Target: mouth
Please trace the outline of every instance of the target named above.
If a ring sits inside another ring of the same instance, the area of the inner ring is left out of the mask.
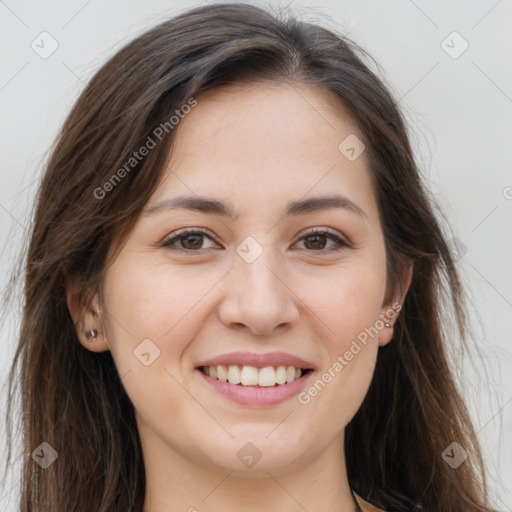
[[[228,354],[204,361],[194,368],[207,387],[218,395],[238,404],[252,407],[273,406],[290,399],[297,395],[306,385],[315,371],[314,365],[300,358],[282,352],[269,354],[237,353]]]
[[[201,366],[197,368],[200,371],[211,378],[221,382],[239,386],[265,388],[281,386],[292,383],[312,371],[312,368],[298,368],[291,365],[267,366],[259,368],[254,366],[246,365],[215,365],[211,366]]]

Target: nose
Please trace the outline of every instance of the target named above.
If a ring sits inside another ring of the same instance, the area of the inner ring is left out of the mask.
[[[289,328],[299,320],[299,299],[293,290],[293,283],[288,282],[283,272],[279,272],[279,267],[274,260],[266,257],[268,251],[264,251],[254,262],[248,263],[240,258],[235,258],[234,267],[225,280],[223,299],[218,308],[218,314],[221,322],[229,328],[249,331],[257,335],[270,335],[279,329]]]

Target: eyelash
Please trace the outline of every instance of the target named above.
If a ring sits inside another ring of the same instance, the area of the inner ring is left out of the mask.
[[[209,238],[214,241],[207,231],[200,228],[185,228],[177,233],[173,236],[162,243],[163,247],[169,250],[195,254],[203,254],[207,249],[190,250],[177,247],[173,244],[183,238],[190,235],[196,235],[198,234],[205,235]],[[353,248],[350,244],[336,235],[333,231],[328,228],[313,228],[302,236],[299,242],[313,236],[323,235],[337,243],[337,247],[329,249],[311,250],[313,252],[322,253],[335,252],[347,248]]]

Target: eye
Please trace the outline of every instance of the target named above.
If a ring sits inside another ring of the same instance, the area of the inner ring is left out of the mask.
[[[206,232],[207,231],[197,228],[188,228],[180,231],[170,238],[165,241],[162,246],[170,250],[175,250],[189,252],[201,252],[204,247],[200,247],[203,242],[203,238],[206,237],[213,240]],[[181,242],[181,247],[176,247],[176,242]]]
[[[341,238],[334,232],[327,228],[314,228],[305,234],[299,241],[300,242],[304,241],[306,245],[309,243],[310,247],[305,248],[312,248],[316,252],[320,252],[324,251],[328,252],[337,251],[342,249],[351,247],[350,244]],[[325,249],[327,239],[333,241],[335,245],[329,249]]]
[[[195,253],[200,254],[206,249],[203,245],[205,237],[212,241],[214,240],[206,231],[200,228],[186,228],[178,232],[161,244],[162,246],[169,250]],[[331,252],[351,247],[349,243],[344,240],[328,228],[315,228],[306,233],[299,241],[311,245],[305,249],[310,249],[314,252]],[[330,239],[335,245],[329,249],[325,249],[326,243]]]

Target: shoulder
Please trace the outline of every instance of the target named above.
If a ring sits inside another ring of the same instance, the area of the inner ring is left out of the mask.
[[[355,497],[363,512],[386,512],[382,509],[376,508],[376,507],[364,500],[359,496],[355,493],[354,492]]]

